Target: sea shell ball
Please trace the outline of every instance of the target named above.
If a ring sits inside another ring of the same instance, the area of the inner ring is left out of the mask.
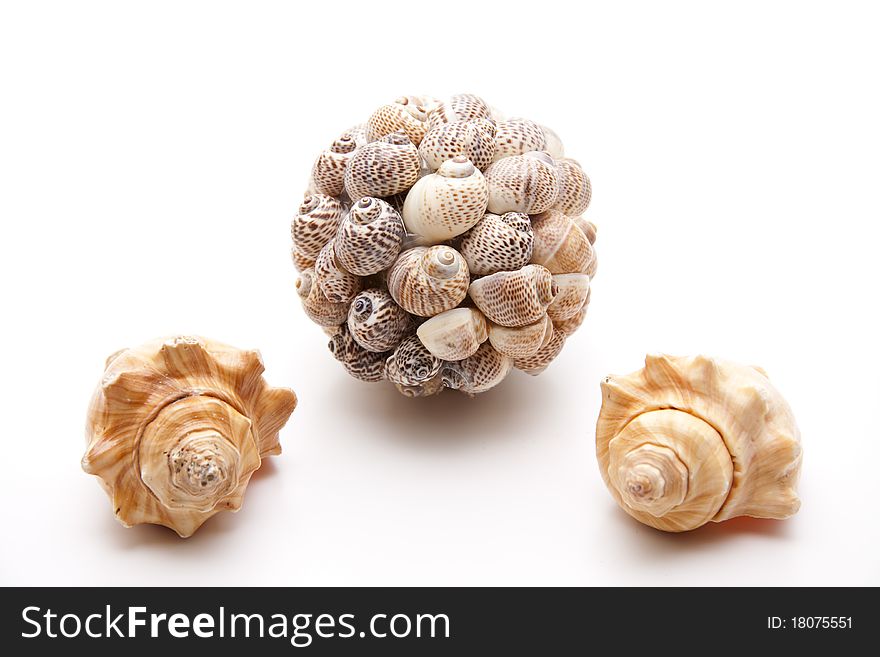
[[[545,370],[584,321],[597,264],[594,248],[596,226],[582,217],[591,200],[591,182],[578,162],[565,156],[561,140],[551,129],[526,118],[506,118],[477,95],[459,94],[445,100],[421,96],[405,96],[376,109],[365,121],[342,133],[315,159],[305,196],[291,224],[293,262],[299,273],[295,286],[306,315],[330,336],[329,350],[351,376],[366,382],[391,381],[404,396],[431,396],[448,387],[473,396],[496,386],[515,368],[535,376]]]

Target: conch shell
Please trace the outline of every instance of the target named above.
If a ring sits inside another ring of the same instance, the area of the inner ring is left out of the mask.
[[[388,271],[387,288],[394,300],[404,309],[411,314],[424,317],[430,317],[455,307],[467,296],[470,277],[467,265],[460,253],[448,246],[439,245],[430,247],[416,247],[403,252]]]
[[[540,265],[528,265],[516,271],[502,271],[473,281],[469,288],[469,296],[490,321],[503,326],[514,327],[523,326],[535,322],[543,317],[556,295],[556,290],[550,272]]]
[[[295,394],[290,389],[269,387],[262,377],[263,365],[258,352],[241,350],[200,337],[178,337],[153,341],[135,348],[123,350],[110,357],[102,380],[92,398],[86,427],[87,450],[81,462],[86,473],[97,475],[111,499],[117,519],[126,526],[148,523],[167,526],[183,537],[191,536],[208,518],[223,510],[239,510],[250,477],[264,457],[281,453],[278,434],[297,404]]]
[[[395,102],[384,105],[377,109],[370,117],[365,126],[368,141],[375,141],[388,134],[399,131],[405,133],[413,144],[418,146],[427,131],[427,109],[414,99],[409,97],[399,97]]]
[[[510,212],[501,216],[494,214],[488,214],[467,232],[463,235],[459,244],[459,249],[466,261],[472,275],[488,275],[504,270],[516,270],[528,264],[532,254],[534,239],[528,214]]]
[[[346,166],[344,178],[345,191],[354,202],[365,196],[382,197],[391,196],[408,189],[418,180],[420,169],[420,160],[417,148],[404,132],[393,132],[356,150]]]
[[[484,217],[488,200],[488,187],[483,175],[467,157],[459,155],[443,163],[437,171],[418,180],[408,192],[403,207],[403,220],[407,230],[433,243],[450,239],[465,232]]]
[[[488,211],[497,214],[508,212],[519,212],[529,214],[539,214],[551,208],[557,200],[559,189],[558,175],[554,161],[546,152],[534,151],[521,155],[516,155],[497,160],[486,169],[485,177],[488,188]]]
[[[417,335],[421,342],[435,357],[448,361],[462,360],[472,355],[488,337],[488,327],[484,316],[479,310],[472,308],[456,308],[442,312],[418,326]]]
[[[789,406],[762,370],[704,356],[684,357],[648,355],[643,369],[626,376],[607,377],[601,386],[603,401],[596,433],[596,447],[601,474],[613,497],[626,512],[641,522],[661,530],[677,532],[692,530],[710,521],[718,522],[738,516],[784,519],[796,513],[800,505],[796,490],[802,456],[799,433]]]
[[[360,276],[368,276],[379,272],[390,266],[398,256],[405,233],[405,227],[399,213],[386,201],[372,197],[363,197],[354,204],[344,218],[339,226],[335,242],[335,251],[340,263],[349,271]]]

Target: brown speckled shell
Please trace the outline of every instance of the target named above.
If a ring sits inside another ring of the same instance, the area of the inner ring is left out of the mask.
[[[383,197],[393,195],[406,190],[418,180],[420,168],[420,160],[417,148],[402,131],[390,134],[357,149],[349,161],[345,170],[344,183],[345,189],[352,201],[356,201],[365,196]]]
[[[577,216],[583,213],[589,205],[592,193],[590,180],[579,164],[575,160],[568,158],[555,160],[559,182],[559,194],[553,208],[558,210],[570,216]]]
[[[557,289],[557,296],[547,309],[547,314],[553,322],[561,322],[571,318],[583,307],[590,289],[590,278],[585,274],[575,273],[573,274],[561,274],[553,275],[553,280]]]
[[[315,273],[313,269],[307,269],[302,272],[296,282],[296,288],[301,300],[304,310],[313,322],[324,327],[336,326],[345,322],[348,314],[348,303],[336,303],[328,300],[321,290],[317,282]]]
[[[443,124],[483,118],[491,118],[491,110],[484,100],[478,96],[471,94],[458,94],[451,97],[447,102],[439,104],[428,114],[428,126],[429,130]]]
[[[537,265],[528,265],[516,271],[503,271],[472,281],[469,290],[469,296],[490,321],[503,326],[515,327],[530,324],[542,318],[555,296],[555,290],[550,272],[544,267]]]
[[[517,118],[512,118],[497,123],[495,140],[496,144],[494,160],[499,160],[506,157],[524,154],[531,151],[543,151],[546,146],[546,138],[543,128],[535,122],[527,119]]]
[[[366,350],[374,352],[386,352],[397,346],[412,329],[412,321],[409,314],[398,305],[387,291],[376,288],[370,288],[359,293],[351,303],[348,314],[347,325],[350,333],[355,341]]]
[[[400,131],[406,134],[411,142],[417,146],[424,136],[427,130],[427,110],[409,97],[400,97],[395,102],[381,106],[370,116],[364,127],[368,141],[375,141],[391,133]]]
[[[555,329],[549,342],[532,355],[524,358],[518,359],[514,361],[514,366],[518,369],[525,372],[530,375],[536,376],[544,371],[548,366],[559,354],[562,350],[565,340],[565,333]]]
[[[321,194],[308,194],[304,199],[291,223],[291,237],[298,256],[304,259],[314,259],[327,242],[335,235],[344,213],[342,203],[336,198]]]
[[[535,151],[498,160],[486,168],[485,177],[489,192],[487,208],[489,212],[497,214],[508,212],[521,212],[529,214],[537,214],[549,209],[557,201],[559,186],[555,163],[545,152]]]
[[[463,301],[468,292],[469,274],[466,262],[459,252],[447,246],[438,245],[430,247],[417,247],[403,252],[389,270],[387,282],[389,292],[396,302],[408,312],[416,316],[429,317],[455,307]]]
[[[372,197],[363,197],[353,205],[340,224],[335,241],[336,254],[343,267],[360,276],[368,276],[379,272],[389,267],[397,259],[405,232],[405,227],[399,213],[385,201]]]
[[[494,214],[486,214],[482,220],[462,236],[459,246],[460,251],[467,262],[472,275],[488,275],[504,270],[516,270],[528,264],[532,254],[534,239],[529,218],[527,214],[510,212],[501,216]]]
[[[328,347],[335,358],[342,363],[347,372],[353,377],[366,382],[375,382],[382,381],[385,377],[385,361],[391,353],[372,352],[364,349],[353,339],[346,326],[342,325],[337,333],[331,337]]]
[[[436,170],[446,161],[458,155],[464,156],[482,171],[491,163],[495,148],[495,125],[491,120],[482,118],[472,120],[441,124],[431,129],[422,140],[419,146],[419,153],[430,170]]]
[[[344,175],[346,166],[357,146],[354,135],[346,131],[330,147],[319,155],[313,167],[312,174],[312,179],[316,193],[332,196],[339,196],[344,188]]]
[[[543,265],[554,274],[577,273],[586,273],[593,256],[592,246],[583,231],[566,215],[556,210],[551,210],[531,218],[534,237],[534,245],[531,262]]]
[[[444,384],[448,387],[456,389],[467,394],[479,394],[486,391],[499,384],[509,373],[514,365],[512,359],[496,351],[488,342],[484,342],[473,355],[461,361],[447,363],[443,369]]]
[[[435,377],[440,371],[443,361],[433,356],[422,344],[414,334],[402,341],[386,361],[385,372],[386,377],[391,381],[402,386],[419,386],[424,384]]]
[[[330,240],[319,253],[314,266],[314,270],[318,285],[326,298],[331,301],[337,303],[350,302],[362,288],[362,282],[361,278],[347,271],[338,264],[334,249],[334,240]]]
[[[489,326],[488,338],[493,347],[501,353],[515,359],[529,357],[549,342],[553,334],[553,326],[548,316],[544,315],[534,323],[519,327],[505,327],[494,323]]]

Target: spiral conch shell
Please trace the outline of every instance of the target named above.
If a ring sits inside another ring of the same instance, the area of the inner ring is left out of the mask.
[[[455,307],[463,301],[468,292],[469,272],[464,258],[453,248],[441,245],[429,247],[416,247],[403,252],[389,270],[387,282],[388,290],[395,301],[408,312],[416,316],[430,317]]]
[[[543,317],[556,295],[556,289],[549,271],[544,267],[537,265],[528,265],[516,271],[504,271],[474,280],[469,289],[469,295],[478,308],[494,323],[510,327],[524,326],[535,322]]]
[[[405,228],[400,214],[385,201],[371,197],[363,197],[353,205],[339,226],[335,242],[335,253],[341,264],[349,271],[360,276],[368,276],[379,272],[390,266],[398,256],[405,233]]]
[[[683,357],[648,355],[644,369],[629,375],[607,377],[602,385],[603,401],[596,432],[597,452],[601,474],[613,497],[626,512],[641,522],[661,530],[677,532],[694,529],[710,521],[718,522],[738,516],[784,519],[796,513],[800,505],[796,490],[802,456],[799,432],[789,406],[760,369],[703,356]]]
[[[466,233],[462,236],[459,248],[467,263],[472,275],[488,275],[504,270],[516,270],[528,264],[532,254],[534,239],[529,218],[527,214],[510,212],[503,215],[488,214]]]
[[[520,212],[528,214],[539,214],[551,208],[557,200],[559,189],[559,182],[555,163],[549,155],[541,151],[533,151],[525,154],[512,156],[496,161],[486,169],[485,176],[488,189],[488,209],[490,213]]]
[[[344,178],[345,191],[353,201],[365,196],[382,197],[391,196],[408,189],[418,180],[420,168],[420,159],[415,144],[402,132],[393,132],[356,150],[346,166]]]
[[[483,218],[487,205],[489,193],[486,180],[481,172],[466,157],[459,155],[443,163],[437,171],[418,180],[408,192],[403,207],[403,220],[407,230],[433,243],[450,239],[465,232]]]
[[[191,536],[208,518],[223,510],[239,510],[250,477],[264,457],[281,453],[278,434],[297,404],[295,394],[290,389],[269,387],[261,375],[264,368],[258,352],[241,350],[203,338],[183,336],[157,340],[115,353],[108,361],[104,376],[91,401],[86,428],[87,450],[81,462],[86,473],[97,475],[111,499],[117,519],[126,526],[148,523],[167,526],[183,537]]]

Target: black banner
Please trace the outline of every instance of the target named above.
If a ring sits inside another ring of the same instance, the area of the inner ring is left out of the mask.
[[[481,589],[443,588],[234,589],[4,588],[1,612],[2,646],[17,655],[34,648],[42,654],[67,647],[87,649],[89,655],[115,655],[144,646],[171,654],[191,654],[194,649],[217,649],[217,642],[229,642],[259,654],[322,654],[446,655],[461,651],[502,650],[513,653],[558,654],[613,648],[626,655],[641,649],[692,655],[736,649],[749,650],[791,649],[798,646],[839,651],[862,646],[876,631],[878,608],[874,589],[787,589],[617,588],[559,589],[537,588]]]

